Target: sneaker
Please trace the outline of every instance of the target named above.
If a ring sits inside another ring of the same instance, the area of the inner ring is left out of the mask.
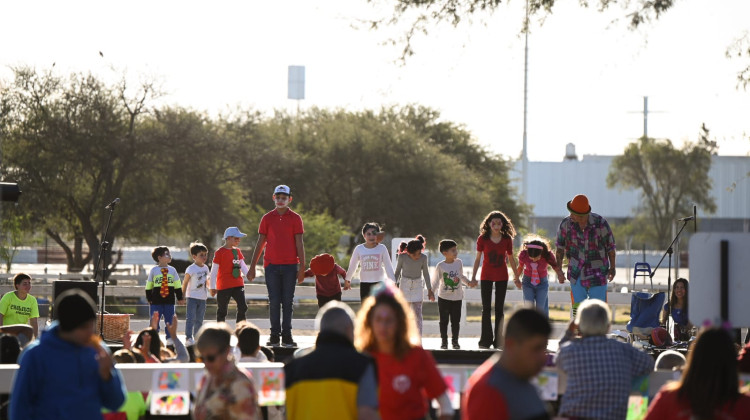
[[[442,350],[448,349],[448,346],[447,339],[443,339],[441,344],[440,349],[444,349]]]
[[[285,347],[297,347],[297,343],[293,341],[293,339],[291,335],[290,336],[286,336],[282,338],[282,346]]]
[[[266,344],[266,346],[271,347],[278,347],[280,344],[280,336],[272,334]]]
[[[166,346],[174,346],[174,343],[172,338],[167,338],[166,341]]]
[[[453,340],[452,343],[452,348],[457,350],[460,349],[460,346],[457,340]]]
[[[185,344],[187,346],[193,346],[195,343],[194,339],[191,337],[192,338],[187,338]]]
[[[489,349],[490,347],[491,346],[484,343],[479,343],[478,346],[479,349]]]

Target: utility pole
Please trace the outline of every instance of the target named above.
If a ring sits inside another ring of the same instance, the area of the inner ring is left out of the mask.
[[[528,165],[527,142],[527,116],[528,94],[528,44],[529,22],[529,0],[526,0],[525,19],[525,40],[524,63],[524,99],[523,122],[523,132],[522,163],[522,199],[526,204],[528,201]]]
[[[650,113],[659,113],[663,111],[649,111],[648,104],[648,96],[643,96],[643,107],[642,111],[634,111],[630,113],[641,113],[643,116],[643,137],[648,137],[648,117]]]

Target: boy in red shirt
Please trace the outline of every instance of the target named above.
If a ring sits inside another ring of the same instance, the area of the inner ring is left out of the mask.
[[[224,246],[215,251],[210,277],[210,291],[212,296],[217,296],[217,322],[224,322],[228,311],[228,306],[230,299],[234,299],[237,305],[236,323],[246,320],[247,303],[245,299],[243,273],[251,282],[252,278],[248,275],[249,269],[245,263],[243,254],[238,247],[242,237],[248,236],[235,227],[230,227],[225,230],[224,237],[225,242]]]
[[[265,247],[264,260],[266,286],[269,294],[271,333],[267,346],[278,346],[280,343],[288,347],[297,347],[292,337],[292,319],[294,294],[296,283],[303,283],[305,276],[305,257],[303,239],[304,228],[301,216],[289,208],[292,198],[289,187],[285,185],[278,185],[274,191],[273,198],[275,205],[275,209],[265,214],[261,220],[258,231],[259,235],[252,259],[252,268],[256,265]],[[255,276],[254,268],[248,275],[248,279],[252,280]],[[280,320],[283,311],[283,322]]]
[[[342,289],[340,283],[339,276],[346,278],[346,270],[334,262],[334,257],[327,253],[318,255],[312,258],[310,263],[310,267],[305,273],[305,277],[315,276],[316,292],[319,308],[321,308],[327,303],[334,300],[341,301],[342,295]],[[348,290],[352,287],[346,283],[343,290]]]

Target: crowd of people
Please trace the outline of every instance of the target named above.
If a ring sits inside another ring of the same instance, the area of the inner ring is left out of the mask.
[[[9,408],[9,419],[140,419],[147,411],[149,393],[127,391],[116,363],[203,362],[205,372],[195,393],[192,414],[194,419],[422,419],[429,415],[434,400],[440,420],[456,417],[446,384],[431,353],[421,347],[423,298],[438,302],[441,349],[448,349],[448,324],[452,348],[459,349],[461,301],[466,287],[480,287],[482,299],[482,324],[478,347],[503,349],[480,366],[470,377],[460,405],[462,419],[540,419],[558,417],[576,419],[625,419],[633,380],[654,370],[654,357],[628,344],[609,338],[611,314],[606,301],[606,284],[615,277],[615,240],[605,218],[591,212],[587,197],[579,194],[566,204],[570,215],[562,220],[555,242],[555,253],[547,239],[536,236],[525,238],[517,255],[512,247],[516,231],[509,217],[499,211],[490,212],[480,224],[471,278],[465,275],[455,240],[442,239],[437,246],[443,258],[430,274],[425,254],[426,240],[422,235],[401,245],[394,268],[387,248],[381,244],[384,232],[378,223],[368,222],[362,228],[363,243],[355,248],[346,271],[328,254],[315,256],[306,270],[302,218],[288,207],[292,200],[290,188],[282,184],[273,191],[274,209],[262,217],[258,231],[259,238],[248,266],[239,247],[243,234],[238,227],[228,227],[208,269],[208,248],[199,242],[189,245],[193,262],[182,280],[171,264],[170,249],[159,245],[151,253],[156,265],[150,270],[144,291],[150,306],[150,327],[123,338],[123,348],[112,354],[95,333],[96,305],[87,294],[75,289],[55,297],[55,320],[38,336],[36,299],[30,294],[31,276],[21,274],[14,276],[15,289],[0,300],[0,324],[17,323],[24,344],[38,337],[21,352]],[[738,355],[730,332],[718,326],[702,329],[685,360],[682,354],[666,352],[656,361],[656,367],[682,369],[681,379],[663,387],[649,407],[648,419],[750,419],[750,393],[739,390],[738,371],[750,363],[750,347]],[[284,364],[286,400],[284,407],[259,407],[257,387],[250,373],[236,363],[274,361],[273,346],[297,347],[291,332],[295,285],[314,275],[319,307],[316,344]],[[560,282],[570,280],[573,316],[553,363],[546,348],[552,331],[548,311],[548,267],[555,271]],[[266,348],[260,344],[261,331],[246,320],[245,282],[253,280],[262,254],[269,299],[271,328]],[[567,387],[556,410],[541,400],[530,380],[552,363],[567,379]],[[667,307],[676,326],[675,335],[688,330],[687,280],[679,279]],[[504,303],[510,275],[531,307],[518,310],[504,323]],[[359,269],[361,308],[357,315],[342,300],[342,290],[350,289]],[[187,305],[184,344],[179,337],[175,304]],[[216,322],[204,322],[208,295],[218,298]],[[237,303],[235,330],[225,323],[230,299]],[[165,341],[160,336],[161,318],[165,324]],[[562,267],[563,259],[568,261],[567,274]]]

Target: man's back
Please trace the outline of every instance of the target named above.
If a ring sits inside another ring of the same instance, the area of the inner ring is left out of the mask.
[[[561,347],[557,359],[557,367],[567,375],[567,386],[560,408],[560,415],[565,416],[605,419],[622,419],[626,417],[628,397],[630,393],[633,378],[648,374],[653,368],[654,362],[651,356],[638,350],[627,344],[601,336],[591,336],[568,342]]]
[[[306,419],[358,419],[358,406],[377,406],[377,388],[374,364],[373,359],[356,351],[349,339],[336,333],[322,332],[318,337],[315,350],[287,364],[285,369],[287,419],[293,420]]]
[[[498,358],[493,357],[478,368],[469,380],[462,405],[462,420],[494,419],[501,420],[542,420],[550,418],[544,404],[540,399],[536,390],[532,384],[516,377],[501,367],[497,362]]]

